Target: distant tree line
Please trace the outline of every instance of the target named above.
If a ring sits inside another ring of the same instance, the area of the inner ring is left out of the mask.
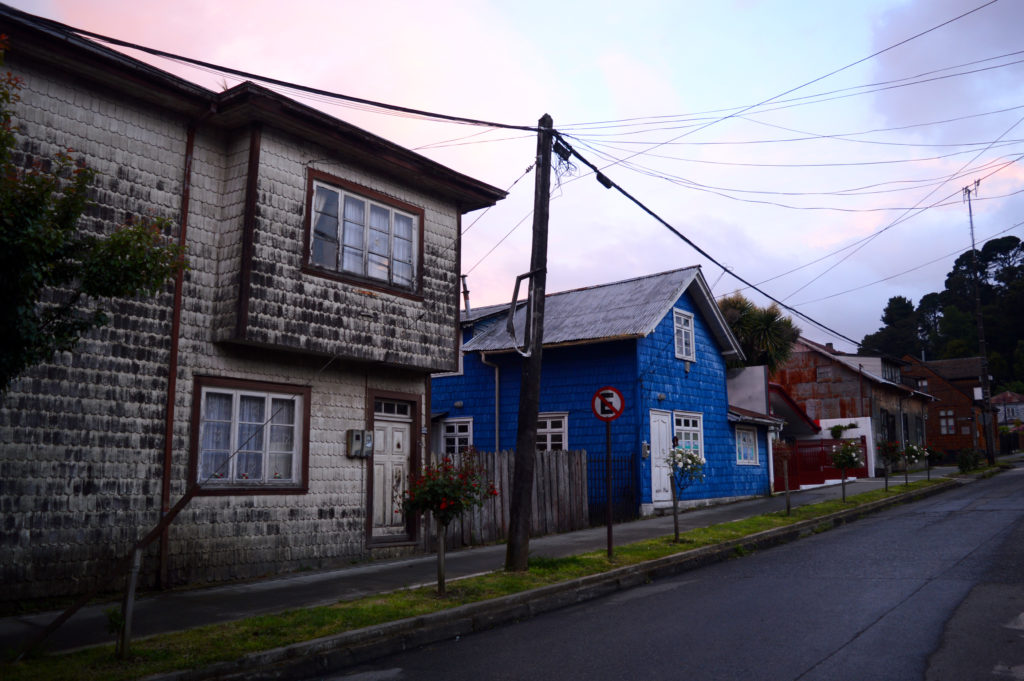
[[[978,281],[990,373],[994,380],[995,392],[1007,390],[1024,393],[1024,244],[1018,237],[1008,236],[989,241],[979,250],[965,252],[958,257],[946,277],[944,290],[924,295],[915,308],[913,301],[903,296],[890,297],[881,317],[883,325],[879,330],[864,337],[859,352],[863,355],[887,354],[899,357],[908,354],[930,360],[976,356],[980,354],[975,313],[975,273]]]

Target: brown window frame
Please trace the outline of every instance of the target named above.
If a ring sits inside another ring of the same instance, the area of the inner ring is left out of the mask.
[[[302,399],[301,409],[296,410],[296,424],[301,424],[301,432],[296,453],[300,459],[298,465],[298,480],[279,484],[271,482],[267,483],[249,484],[235,482],[221,483],[210,486],[200,486],[197,494],[203,496],[227,496],[265,494],[306,494],[309,488],[309,460],[311,387],[216,376],[195,376],[193,383],[193,398],[190,435],[188,484],[198,484],[202,397],[204,389],[218,389],[259,393],[293,395]]]
[[[369,188],[322,171],[310,169],[307,174],[305,205],[302,271],[307,274],[337,281],[345,282],[415,300],[422,300],[425,212],[422,207],[404,202]],[[413,281],[413,287],[405,288],[367,276],[361,276],[339,269],[330,269],[314,264],[311,259],[312,251],[312,224],[314,188],[316,182],[331,186],[373,202],[413,215],[417,224],[412,227],[417,240],[413,252],[415,259]]]

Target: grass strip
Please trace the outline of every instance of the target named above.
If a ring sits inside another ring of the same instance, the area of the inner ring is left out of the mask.
[[[219,662],[235,660],[248,654],[504,596],[555,583],[563,582],[719,543],[849,509],[941,482],[937,480],[916,482],[849,496],[846,502],[836,500],[793,508],[790,516],[777,512],[692,530],[680,534],[680,543],[667,536],[616,547],[614,560],[609,561],[604,550],[562,558],[533,558],[526,573],[497,572],[449,582],[447,598],[438,598],[433,587],[397,591],[324,606],[299,609],[150,637],[133,642],[129,660],[116,660],[113,646],[101,646],[71,653],[32,656],[17,664],[3,663],[0,676],[6,681],[89,681],[96,679],[124,681],[159,673],[199,668]]]

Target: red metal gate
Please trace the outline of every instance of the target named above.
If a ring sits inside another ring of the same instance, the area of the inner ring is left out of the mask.
[[[789,490],[798,490],[803,485],[812,485],[823,484],[827,480],[840,480],[843,473],[832,465],[830,454],[834,446],[841,444],[842,440],[822,439],[824,440],[798,441],[791,444],[777,443],[773,444],[773,456],[775,472],[774,491],[785,491],[784,467],[788,462],[789,472]],[[862,450],[863,467],[847,470],[847,478],[868,477],[866,436],[859,437]]]

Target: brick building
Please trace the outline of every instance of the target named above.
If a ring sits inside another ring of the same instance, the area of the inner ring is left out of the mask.
[[[191,266],[178,283],[153,297],[117,302],[110,324],[16,380],[0,401],[0,579],[4,600],[79,593],[120,558],[194,485],[200,491],[144,556],[144,584],[179,585],[242,579],[295,570],[321,568],[408,550],[416,538],[416,527],[394,508],[408,472],[426,456],[430,373],[454,368],[461,214],[496,203],[505,193],[249,81],[216,94],[5,6],[0,6],[0,32],[11,37],[6,65],[25,82],[14,110],[18,162],[26,166],[69,147],[96,172],[92,206],[80,228],[101,233],[140,214],[171,218]],[[347,457],[346,432],[375,432],[375,446],[368,458]]]
[[[985,450],[986,444],[985,430],[982,424],[981,389],[981,357],[944,360],[922,361],[907,354],[903,359],[905,363],[901,370],[905,380],[914,384],[921,390],[935,396],[935,401],[928,405],[927,440],[929,447],[945,454],[948,459],[960,451],[972,449]]]

